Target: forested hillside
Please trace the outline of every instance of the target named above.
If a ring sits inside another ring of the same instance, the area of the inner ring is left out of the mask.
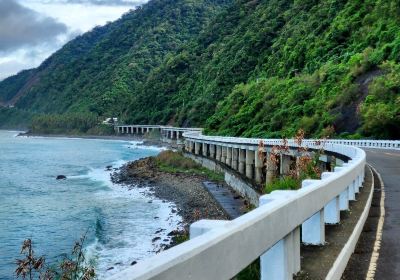
[[[118,115],[125,110],[133,94],[137,92],[151,70],[161,64],[168,55],[175,54],[187,42],[196,36],[213,16],[230,1],[226,0],[153,0],[137,9],[126,14],[120,19],[103,27],[99,27],[71,41],[49,58],[38,68],[27,72],[23,72],[0,83],[0,101],[7,105],[11,101],[16,107],[42,113],[89,112],[101,115]]]
[[[275,137],[290,136],[300,127],[310,136],[332,135],[346,137],[400,138],[400,2],[396,0],[321,0],[183,1],[166,1],[151,1],[139,10],[124,16],[121,20],[99,29],[95,43],[77,47],[76,42],[89,35],[85,34],[65,47],[32,74],[0,83],[0,101],[14,95],[3,88],[10,88],[14,94],[22,85],[24,93],[16,104],[18,108],[47,113],[88,112],[103,116],[117,115],[127,122],[170,124],[189,126],[205,126],[209,133],[232,135]],[[58,56],[64,57],[66,61],[54,60]],[[76,55],[75,61],[68,55]]]

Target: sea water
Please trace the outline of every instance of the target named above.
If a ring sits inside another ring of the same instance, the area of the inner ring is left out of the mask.
[[[160,148],[139,146],[137,142],[108,140],[32,137],[16,137],[16,132],[0,131],[0,279],[15,279],[15,260],[23,256],[19,254],[22,242],[28,238],[32,238],[36,255],[45,255],[47,263],[55,263],[60,256],[71,251],[75,241],[86,233],[85,250],[87,258],[94,262],[98,276],[102,279],[131,265],[131,263],[153,255],[160,247],[162,241],[171,230],[178,228],[181,221],[180,217],[171,214],[174,204],[156,199],[144,188],[129,189],[125,186],[111,184],[110,171],[106,171],[106,166],[112,165],[114,169],[129,161],[158,154]],[[57,175],[67,175],[67,180],[56,180]],[[153,242],[153,238],[161,236],[161,240]],[[156,234],[162,228],[162,233]]]

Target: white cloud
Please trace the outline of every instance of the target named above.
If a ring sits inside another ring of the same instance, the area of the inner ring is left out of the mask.
[[[146,2],[149,0],[17,0],[19,4],[23,6],[28,10],[33,11],[45,18],[50,18],[57,22],[66,26],[67,28],[66,32],[60,34],[50,39],[39,44],[29,44],[11,51],[0,53],[0,80],[12,75],[24,69],[36,67],[45,59],[76,35],[86,32],[99,25],[103,25],[110,21],[116,20],[123,14],[138,5]],[[31,22],[25,22],[28,26]]]

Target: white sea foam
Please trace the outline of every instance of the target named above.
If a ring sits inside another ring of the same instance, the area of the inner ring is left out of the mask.
[[[76,178],[87,178],[93,181],[100,182],[108,186],[109,190],[100,190],[94,194],[94,199],[105,200],[109,203],[126,203],[131,207],[121,208],[121,212],[124,216],[117,219],[112,219],[107,221],[107,227],[117,228],[119,233],[112,236],[107,236],[107,243],[96,238],[93,243],[89,244],[86,249],[88,258],[96,263],[96,271],[100,280],[128,267],[135,261],[139,262],[143,259],[152,256],[158,251],[162,249],[162,244],[169,243],[170,239],[168,235],[172,230],[181,229],[182,218],[178,215],[171,212],[177,207],[174,203],[162,201],[153,197],[148,188],[135,188],[130,190],[126,187],[119,185],[113,184],[110,179],[111,171],[100,168],[98,169],[91,169],[86,175],[70,176]],[[112,163],[113,168],[117,168],[126,163],[123,159]],[[139,149],[161,149],[157,147],[140,146]]]

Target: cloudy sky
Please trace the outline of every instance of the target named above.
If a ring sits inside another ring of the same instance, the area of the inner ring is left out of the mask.
[[[42,61],[68,41],[78,35],[91,29],[97,25],[103,25],[107,22],[117,19],[123,14],[136,6],[148,1],[149,0],[0,0],[0,80],[1,80],[22,70],[38,66]]]

